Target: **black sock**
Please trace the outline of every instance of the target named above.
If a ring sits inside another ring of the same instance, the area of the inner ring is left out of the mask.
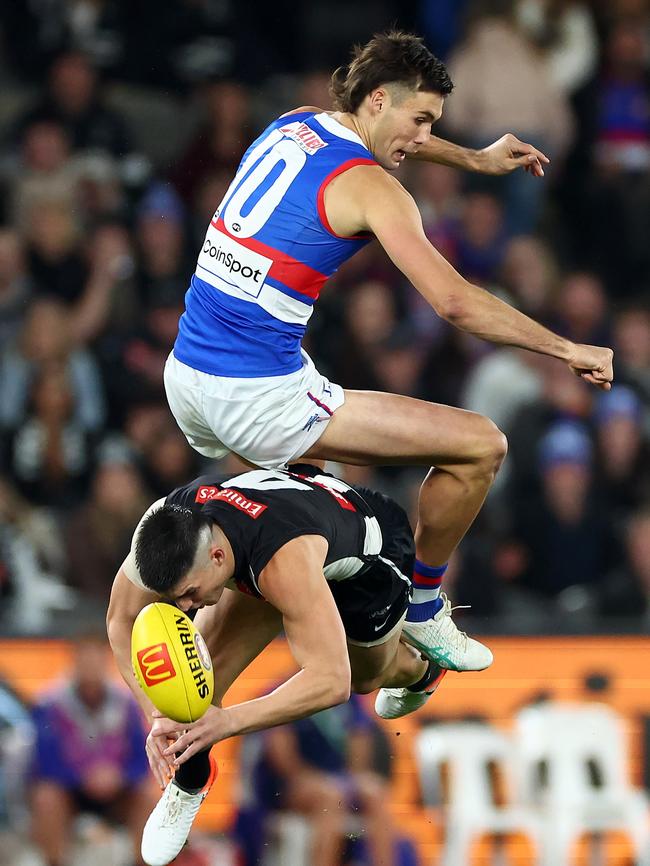
[[[407,687],[408,690],[414,692],[420,692],[425,691],[428,686],[441,674],[441,668],[437,665],[429,660],[427,668],[422,678],[415,683]]]
[[[188,793],[197,793],[204,787],[208,780],[210,775],[210,764],[209,757],[210,749],[206,749],[192,756],[176,770],[174,778],[176,784],[184,791]]]

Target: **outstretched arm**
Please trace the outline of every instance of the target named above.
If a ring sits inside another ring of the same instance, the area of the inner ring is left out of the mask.
[[[325,205],[329,222],[337,233],[350,236],[364,230],[373,232],[391,259],[440,316],[462,330],[493,343],[516,346],[560,359],[577,375],[604,390],[609,390],[613,378],[612,351],[608,348],[576,344],[556,334],[488,292],[464,279],[429,242],[424,233],[421,218],[414,200],[396,179],[378,167],[359,166],[351,169],[334,180],[325,191]]]
[[[419,148],[416,153],[408,154],[409,159],[439,163],[452,167],[490,175],[503,175],[521,167],[535,176],[544,177],[543,166],[550,161],[548,157],[532,145],[521,141],[514,134],[508,133],[489,146],[481,149],[473,149],[461,146],[432,135],[428,142]]]
[[[543,166],[551,161],[546,155],[531,144],[523,142],[511,133],[507,133],[492,144],[481,149],[468,148],[432,135],[427,143],[419,148],[417,152],[408,154],[409,159],[439,163],[447,166],[490,175],[501,175],[509,173],[520,167],[537,177],[545,176]],[[313,106],[301,106],[282,115],[283,117],[305,112],[322,113],[323,109]]]

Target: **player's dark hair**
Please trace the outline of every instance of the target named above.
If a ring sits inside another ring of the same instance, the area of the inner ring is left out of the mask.
[[[199,510],[176,505],[164,505],[146,517],[138,532],[135,548],[136,565],[145,586],[161,595],[170,590],[187,574],[195,560],[201,530],[212,525],[213,521]]]
[[[385,33],[377,34],[363,46],[354,46],[351,64],[340,67],[332,74],[330,89],[336,109],[346,112],[355,112],[366,96],[378,87],[392,83],[403,84],[410,89],[438,93],[446,97],[452,90],[453,84],[443,63],[433,55],[425,45],[422,38],[396,29]]]

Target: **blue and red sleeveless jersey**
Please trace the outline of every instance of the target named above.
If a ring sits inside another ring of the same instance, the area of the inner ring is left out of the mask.
[[[176,358],[191,367],[213,375],[246,378],[282,375],[294,372],[302,367],[301,342],[314,305],[326,280],[345,261],[370,240],[370,236],[338,237],[328,224],[324,206],[324,189],[334,177],[353,166],[378,164],[357,135],[327,114],[300,112],[275,120],[245,153],[237,173],[208,228],[186,299],[174,350]]]

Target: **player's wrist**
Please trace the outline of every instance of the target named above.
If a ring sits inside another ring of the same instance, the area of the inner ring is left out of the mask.
[[[475,149],[466,148],[468,164],[467,167],[472,171],[478,173],[487,174],[491,174],[491,158],[487,148]]]

